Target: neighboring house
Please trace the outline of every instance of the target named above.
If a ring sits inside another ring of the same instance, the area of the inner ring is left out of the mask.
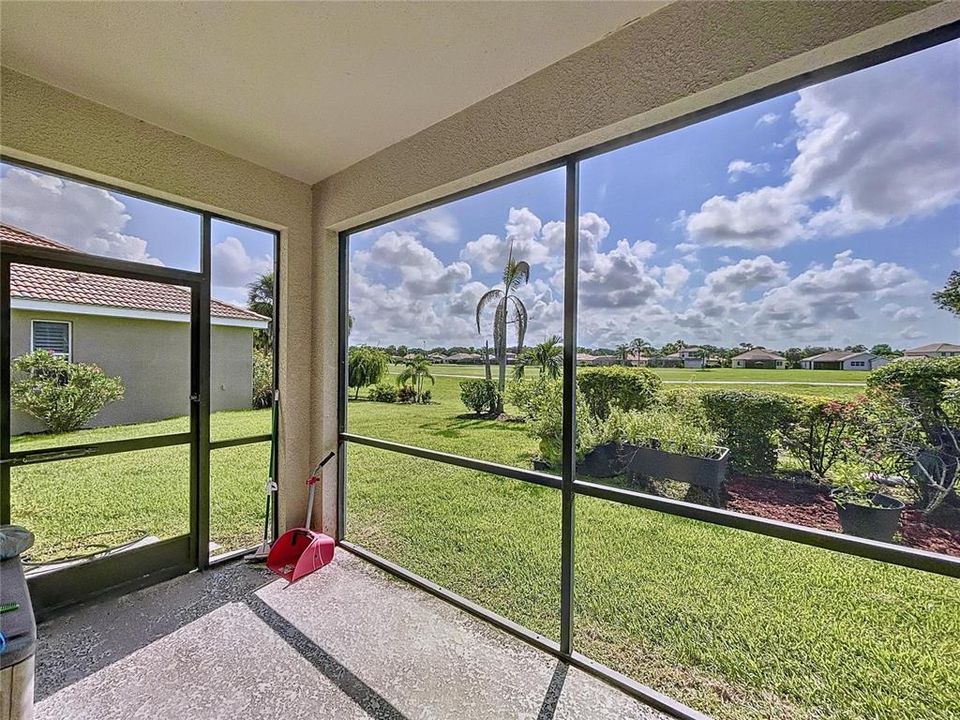
[[[948,343],[934,343],[911,349],[905,351],[903,357],[906,358],[923,358],[960,356],[960,345]]]
[[[830,351],[805,358],[799,361],[801,369],[867,371],[875,369],[890,362],[888,358],[868,352]]]
[[[748,368],[777,369],[784,369],[786,366],[786,358],[780,355],[764,349],[754,348],[731,358],[731,368],[743,369]]]
[[[446,357],[445,360],[447,363],[466,364],[481,364],[483,359],[480,354],[468,353],[455,353]],[[491,354],[491,362],[495,361]]]
[[[186,415],[190,412],[190,291],[172,285],[30,265],[13,265],[11,271],[11,358],[42,348],[75,362],[98,364],[108,376],[120,376],[124,385],[124,399],[108,404],[88,425],[95,426],[126,424]],[[211,300],[211,411],[251,408],[252,396],[252,350],[255,330],[268,328],[267,318],[217,300]],[[27,244],[46,248],[72,250],[66,246],[8,225],[0,225],[0,248],[7,243]],[[13,412],[12,434],[42,431],[44,426],[26,414]]]
[[[694,346],[692,347],[684,347],[676,352],[661,356],[647,358],[646,364],[650,367],[671,368],[701,369],[707,366],[704,357],[704,349]]]
[[[597,362],[601,357],[586,353],[577,353],[577,364],[583,366],[592,366],[597,364]]]

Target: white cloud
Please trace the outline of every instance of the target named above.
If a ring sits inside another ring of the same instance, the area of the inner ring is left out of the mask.
[[[838,320],[843,322],[860,320],[865,312],[869,312],[882,300],[892,297],[907,297],[927,292],[926,284],[914,271],[897,264],[853,257],[849,250],[836,255],[831,266],[814,265],[785,284],[767,292],[758,303],[751,322],[760,328],[771,328],[789,337],[799,331],[814,329],[820,332],[831,332]]]
[[[788,182],[740,194],[733,198],[715,196],[704,202],[698,211],[680,216],[691,240],[700,244],[770,249],[817,236],[842,236],[869,229],[881,229],[910,218],[929,215],[960,201],[960,133],[948,131],[956,126],[960,95],[957,57],[943,52],[939,65],[908,57],[802,90],[791,114],[798,125],[797,154],[788,169]]]
[[[149,253],[146,240],[123,232],[131,218],[124,203],[106,190],[19,168],[11,168],[0,181],[0,218],[5,222],[70,246],[84,252],[150,264],[162,264],[160,260]]]
[[[756,120],[755,126],[758,127],[774,124],[780,117],[780,115],[769,111]]]
[[[727,171],[731,182],[735,182],[743,175],[760,175],[769,172],[771,166],[767,163],[754,163],[740,159],[735,159],[728,164]]]
[[[460,237],[459,224],[456,217],[448,210],[441,208],[435,208],[415,216],[414,221],[416,228],[422,232],[425,241],[446,244],[458,242]]]
[[[213,245],[211,251],[211,268],[213,285],[228,288],[241,288],[254,280],[258,275],[273,271],[273,262],[269,256],[251,257],[241,241],[237,237],[229,236],[222,241]]]
[[[767,255],[761,255],[751,259],[744,259],[739,262],[721,267],[708,274],[705,279],[705,283],[711,293],[741,292],[759,287],[783,283],[788,279],[786,262],[776,262]]]
[[[359,251],[353,255],[359,262],[361,269],[370,263],[395,270],[400,274],[405,290],[420,295],[436,295],[449,293],[460,284],[471,278],[471,268],[466,262],[455,262],[445,266],[431,250],[422,245],[413,233],[407,232],[388,231],[377,238],[368,251]]]

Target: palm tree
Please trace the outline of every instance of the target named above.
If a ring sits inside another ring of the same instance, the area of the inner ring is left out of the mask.
[[[525,365],[537,365],[541,376],[547,375],[552,379],[558,379],[562,368],[562,357],[563,353],[560,336],[554,335],[543,342],[525,351],[522,356],[519,356],[515,367],[515,376],[519,379],[523,377]]]
[[[526,308],[520,298],[515,294],[518,288],[529,281],[530,268],[527,262],[513,260],[513,244],[511,243],[508,259],[503,274],[504,289],[495,288],[488,291],[480,298],[476,310],[477,331],[481,334],[481,314],[488,305],[496,303],[493,325],[494,352],[499,364],[499,388],[502,394],[505,388],[506,378],[507,328],[509,324],[515,324],[517,337],[517,358],[521,355],[528,319]]]
[[[616,357],[620,360],[621,364],[626,365],[628,361],[630,352],[630,346],[626,344],[619,344],[616,349]]]
[[[409,382],[414,388],[415,392],[415,399],[418,403],[422,401],[424,380],[429,379],[431,384],[435,384],[435,379],[431,374],[429,369],[431,364],[427,359],[422,356],[417,356],[415,359],[404,361],[404,368],[397,377],[397,384],[402,385]]]
[[[640,361],[640,357],[653,351],[654,347],[649,342],[642,338],[639,337],[632,340],[631,346],[637,357],[638,366]]]
[[[248,291],[247,306],[249,310],[272,320],[274,304],[274,272],[268,272],[259,275],[255,280],[247,285]],[[256,330],[254,336],[255,346],[260,349],[269,351],[272,347],[272,332],[268,330]]]

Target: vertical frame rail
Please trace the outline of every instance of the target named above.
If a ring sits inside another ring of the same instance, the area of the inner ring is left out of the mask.
[[[209,482],[210,454],[210,390],[211,334],[210,308],[211,302],[212,217],[205,211],[202,215],[201,236],[201,283],[192,292],[191,338],[193,345],[191,353],[191,429],[194,434],[193,452],[194,456],[191,465],[191,478],[195,534],[196,542],[195,557],[198,568],[202,570],[209,568],[210,518],[210,486]]]
[[[571,656],[574,621],[574,559],[576,440],[576,377],[579,232],[579,163],[574,159],[569,159],[566,164],[564,301],[563,360],[563,426],[562,433],[561,580],[560,654],[567,657]]]
[[[10,299],[11,265],[9,259],[2,259],[0,263],[0,415],[0,478],[0,524],[10,524],[10,467],[7,461],[10,452],[11,430],[11,352],[10,348],[11,334],[11,303]]]
[[[337,510],[336,537],[337,542],[344,540],[346,531],[346,494],[347,466],[346,445],[343,436],[347,428],[347,400],[348,386],[347,357],[349,329],[349,236],[346,232],[340,232],[337,237],[338,243],[338,289],[338,395],[337,416],[338,420],[337,459]]]

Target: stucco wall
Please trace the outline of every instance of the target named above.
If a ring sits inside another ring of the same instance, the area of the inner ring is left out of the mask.
[[[11,313],[11,353],[13,358],[30,351],[31,320],[64,320],[72,323],[72,361],[98,364],[109,376],[122,378],[125,390],[123,399],[109,404],[89,423],[89,427],[128,424],[188,415],[190,411],[190,339],[188,323],[31,311],[14,309]],[[244,409],[251,405],[253,329],[225,326],[213,326],[211,336],[211,410]],[[23,413],[14,412],[11,425],[12,434],[43,431],[43,425]]]
[[[7,68],[1,68],[0,141],[4,154],[135,190],[281,230],[280,273],[280,346],[281,428],[280,459],[281,477],[290,480],[281,486],[280,513],[283,527],[300,525],[304,520],[306,491],[301,479],[309,473],[310,458],[319,455],[320,449],[310,449],[311,424],[316,414],[310,409],[312,309],[311,246],[311,193],[308,185],[20,74]]]
[[[314,186],[314,280],[315,374],[313,404],[321,421],[314,425],[314,445],[326,445],[335,440],[336,348],[328,329],[335,326],[337,232],[601,143],[669,121],[960,19],[960,3],[882,2],[675,2],[447,119],[356,164]],[[335,525],[335,502],[325,502],[322,510],[326,527]],[[328,480],[322,496],[332,499],[336,486]]]

